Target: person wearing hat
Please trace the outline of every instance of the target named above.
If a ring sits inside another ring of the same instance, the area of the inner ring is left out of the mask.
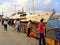
[[[39,45],[41,45],[42,40],[43,40],[43,44],[45,45],[45,41],[44,34],[44,30],[45,24],[43,22],[44,19],[42,18],[40,21],[39,25],[38,23],[38,31],[40,35],[39,36]]]

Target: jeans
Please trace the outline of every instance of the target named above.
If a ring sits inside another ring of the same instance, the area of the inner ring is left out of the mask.
[[[18,32],[22,31],[20,30],[20,26],[17,27],[17,32]]]
[[[7,30],[7,24],[4,24],[4,30],[8,31]]]
[[[45,45],[45,41],[44,34],[40,33],[39,41],[39,45],[42,45],[41,42],[44,44]],[[44,42],[42,42],[42,41],[43,41]]]
[[[29,27],[28,30],[27,36],[29,36],[29,35],[31,31]]]

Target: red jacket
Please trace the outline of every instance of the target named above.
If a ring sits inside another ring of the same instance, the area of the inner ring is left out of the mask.
[[[43,27],[45,26],[44,23],[43,24],[42,22],[38,24],[38,32],[40,33],[44,33],[44,28]]]

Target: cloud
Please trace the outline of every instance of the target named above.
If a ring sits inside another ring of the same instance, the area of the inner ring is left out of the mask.
[[[0,4],[0,14],[1,14],[3,10],[5,15],[10,15],[15,12],[15,4],[17,9],[17,10],[21,10],[22,8],[23,7],[26,12],[30,12],[31,11],[32,13],[32,0],[0,0],[1,1]],[[35,5],[34,6],[35,8],[35,12],[39,12],[48,11],[52,9],[52,8],[56,9],[57,12],[60,12],[59,8],[60,6],[59,7],[60,3],[59,1],[59,3],[57,2],[56,4],[56,1],[48,0],[37,0],[39,1],[35,0],[34,1]],[[55,4],[55,5],[54,6],[54,4]],[[3,9],[2,10],[2,8],[3,8]]]
[[[59,7],[60,3],[60,2],[55,2],[54,9],[57,10],[55,11],[60,13],[60,8],[59,10],[60,6]]]
[[[16,4],[16,9],[18,10],[22,10],[21,9],[23,6],[25,8],[28,1],[29,0],[12,0],[14,1],[10,0],[9,1],[7,0],[5,1],[7,2],[3,2],[6,0],[2,0],[4,1],[1,0],[2,3],[0,6],[0,13],[1,15],[3,10],[5,16],[6,15],[11,15],[14,11],[15,13],[15,6]]]
[[[10,2],[6,2],[8,3],[4,3],[3,5],[0,5],[0,14],[3,10],[5,17],[7,14],[7,16],[11,15],[14,11],[15,10],[14,5]]]
[[[17,4],[21,4],[19,5],[23,7],[27,5],[28,0],[17,0]]]
[[[48,4],[53,0],[45,0],[44,4]]]

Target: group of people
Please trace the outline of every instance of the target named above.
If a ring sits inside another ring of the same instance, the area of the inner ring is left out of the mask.
[[[17,32],[20,32],[21,31],[21,27],[20,29],[21,25],[20,20],[18,18],[16,21],[15,20],[13,25],[15,25],[17,29]],[[4,19],[3,21],[2,19],[2,25],[4,26],[4,30],[7,31],[7,27],[9,23],[9,20],[8,19]]]
[[[42,45],[41,42],[43,39],[43,44],[46,45],[45,43],[44,32],[45,27],[44,29],[45,25],[43,21],[45,19],[42,18],[39,23],[38,26],[38,30],[36,31],[38,31],[40,35],[39,36],[39,45]],[[16,20],[18,21],[14,21],[14,24],[17,29],[17,32],[21,32],[21,23],[19,19]],[[28,38],[29,36],[29,35],[31,32],[32,25],[32,21],[30,19],[27,25],[28,32],[27,33]],[[6,18],[4,21],[4,30],[6,30],[7,32],[7,27],[8,21]]]
[[[44,19],[42,18],[39,23],[38,26],[38,30],[37,30],[40,35],[39,36],[39,45],[43,45],[41,43],[42,41],[44,45],[46,45],[45,40],[44,34],[45,35],[44,33],[45,27],[44,21],[43,23]],[[27,35],[29,38],[29,35],[31,31],[32,25],[31,20],[30,20],[27,25],[28,31]]]

